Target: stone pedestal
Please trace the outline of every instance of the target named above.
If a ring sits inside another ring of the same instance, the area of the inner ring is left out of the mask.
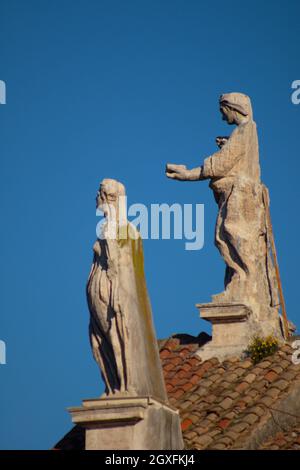
[[[283,341],[278,312],[276,309],[270,308],[266,310],[264,319],[258,319],[253,313],[251,307],[241,303],[205,303],[196,305],[200,313],[200,317],[212,324],[212,340],[207,343],[198,350],[197,354],[202,360],[206,360],[212,357],[216,357],[221,361],[229,357],[236,356],[242,358],[250,343],[254,336],[258,335],[264,337],[270,335],[275,336],[279,342]]]
[[[179,414],[177,410],[151,397],[122,397],[118,398],[105,398],[84,400],[82,406],[69,409],[73,422],[85,428],[85,450],[178,450],[183,449],[183,443],[181,431]]]
[[[196,306],[200,312],[200,317],[212,324],[212,340],[207,343],[198,350],[197,354],[202,360],[206,360],[212,357],[216,357],[221,361],[228,357],[236,356],[241,357],[248,346],[252,336],[253,336],[252,311],[249,307],[243,304],[235,303],[220,304],[216,303],[208,303],[206,304],[197,304]]]

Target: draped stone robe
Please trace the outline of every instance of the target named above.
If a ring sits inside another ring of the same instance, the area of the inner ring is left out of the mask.
[[[225,289],[223,293],[213,296],[213,300],[217,302],[246,302],[255,307],[254,312],[266,312],[268,307],[279,303],[274,278],[274,268],[271,260],[267,242],[266,209],[263,198],[263,186],[260,179],[260,172],[258,142],[256,125],[251,116],[249,120],[237,126],[223,147],[217,152],[203,161],[203,178],[211,180],[210,184],[219,208],[215,232],[215,242],[226,264]]]
[[[94,357],[100,368],[106,387],[106,395],[125,394],[133,396],[152,396],[164,401],[167,399],[156,337],[153,324],[151,308],[145,280],[142,240],[135,227],[128,223],[125,229],[128,235],[123,239],[98,239],[94,246],[94,258],[87,286],[87,297],[90,314],[90,339]]]

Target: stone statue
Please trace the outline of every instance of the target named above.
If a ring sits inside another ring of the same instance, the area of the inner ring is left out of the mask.
[[[250,98],[242,93],[231,93],[220,96],[220,110],[224,120],[230,125],[237,125],[230,137],[217,137],[216,142],[220,150],[205,159],[202,166],[189,170],[183,165],[167,164],[166,173],[168,178],[184,181],[210,180],[210,185],[219,208],[215,232],[215,242],[226,264],[225,283],[225,291],[213,296],[213,302],[226,304],[239,302],[250,306],[256,319],[267,319],[269,315],[278,319],[278,300],[277,289],[274,279],[274,269],[268,247],[266,216],[266,206],[269,202],[266,187],[261,183],[258,144],[256,125],[253,119]]]
[[[101,184],[96,199],[97,208],[103,210],[105,217],[101,235],[94,245],[94,257],[87,285],[87,299],[90,312],[90,339],[94,357],[100,368],[106,388],[105,393],[109,396],[151,396],[163,401],[167,400],[156,338],[153,326],[151,308],[148,296],[144,272],[143,250],[141,236],[134,226],[127,221],[125,206],[125,187],[114,179],[104,179]]]

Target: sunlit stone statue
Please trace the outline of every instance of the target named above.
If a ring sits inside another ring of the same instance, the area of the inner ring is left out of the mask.
[[[229,93],[221,96],[219,102],[220,110],[224,120],[230,125],[237,125],[229,137],[218,137],[216,140],[219,150],[204,160],[203,165],[190,170],[184,165],[167,164],[166,171],[167,177],[181,181],[189,181],[210,180],[210,187],[213,191],[215,199],[218,205],[218,214],[215,232],[215,242],[226,264],[225,283],[225,291],[212,297],[213,305],[243,304],[251,309],[253,317],[259,320],[269,320],[273,325],[270,330],[278,331],[278,298],[273,266],[268,247],[268,238],[266,216],[266,208],[269,203],[267,188],[261,183],[258,142],[256,125],[253,118],[250,98],[242,93]]]
[[[112,179],[103,179],[97,197],[97,208],[103,210],[105,218],[100,238],[94,243],[94,258],[87,285],[87,297],[90,314],[90,339],[94,357],[100,368],[106,387],[105,393],[109,396],[114,394],[136,396],[153,396],[162,400],[166,400],[166,395],[157,343],[153,325],[151,309],[145,279],[142,241],[139,233],[135,227],[126,220],[125,187],[119,182]]]
[[[94,257],[86,288],[88,305],[90,313],[90,339],[94,357],[100,369],[105,385],[105,393],[100,397],[83,400],[82,406],[69,408],[73,423],[82,426],[85,431],[85,450],[178,450],[183,448],[183,443],[179,412],[168,404],[158,346],[153,325],[151,308],[145,280],[142,240],[136,228],[128,222],[126,215],[126,197],[124,185],[114,179],[104,179],[100,185],[96,200],[96,207],[102,210],[105,216],[101,231],[97,233],[98,238],[94,246]]]

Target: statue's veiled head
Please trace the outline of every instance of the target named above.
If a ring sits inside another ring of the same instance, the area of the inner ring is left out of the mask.
[[[252,108],[250,99],[247,95],[240,93],[233,92],[235,93],[222,94],[219,100],[220,110],[222,114],[223,119],[227,121],[227,123],[231,125],[234,124],[238,125],[252,120]]]
[[[102,180],[96,197],[96,208],[102,210],[106,218],[119,217],[120,213],[126,211],[126,203],[125,199],[126,197],[126,193],[124,185],[116,180],[107,178]]]

